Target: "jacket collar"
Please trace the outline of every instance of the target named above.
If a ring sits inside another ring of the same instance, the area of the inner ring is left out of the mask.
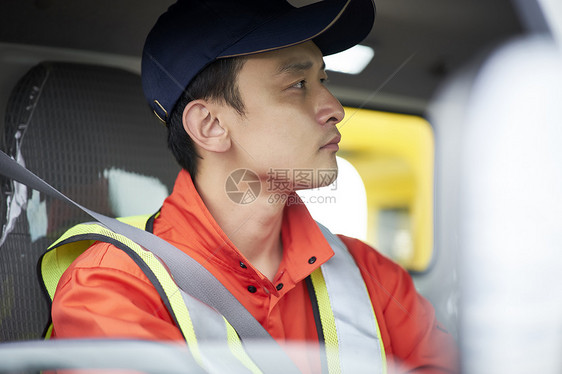
[[[250,275],[254,280],[270,284],[269,288],[273,286],[259,271],[252,266],[226,235],[217,223],[205,205],[197,191],[188,172],[183,169],[179,174],[175,184],[173,192],[164,202],[159,219],[163,220],[164,238],[189,254],[196,257],[205,266],[205,262],[209,262],[210,267],[221,266],[224,270]],[[333,256],[333,252],[308,210],[295,192],[285,207],[281,234],[283,246],[283,259],[276,278],[282,278],[286,283],[289,279],[295,283],[300,281]],[[246,268],[241,267],[240,263],[244,264]],[[275,287],[271,291],[275,294]]]

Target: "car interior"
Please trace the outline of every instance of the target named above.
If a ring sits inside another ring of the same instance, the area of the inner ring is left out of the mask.
[[[562,368],[562,278],[558,275],[562,262],[558,249],[562,234],[562,178],[560,174],[562,130],[562,6],[555,0],[375,0],[377,12],[374,28],[362,45],[372,48],[373,58],[358,75],[328,70],[330,91],[344,104],[349,121],[342,130],[341,162],[351,164],[347,180],[357,179],[361,185],[360,224],[364,239],[409,269],[419,292],[435,306],[437,316],[459,342],[463,373],[559,373]],[[35,0],[2,3],[4,17],[0,30],[0,150],[75,201],[101,214],[118,217],[156,212],[173,187],[179,168],[166,146],[166,129],[153,115],[143,96],[140,79],[140,59],[144,38],[157,18],[174,1],[168,0],[71,1]],[[198,373],[197,365],[179,348],[144,342],[85,342],[81,345],[41,341],[49,316],[49,305],[37,277],[37,261],[46,248],[72,225],[93,219],[64,203],[40,193],[4,175],[0,178],[0,372],[21,372],[64,367],[105,368],[125,367],[144,372],[184,372],[185,366]],[[342,184],[338,202],[352,209]],[[144,356],[159,354],[166,366],[158,366]],[[323,205],[314,218],[329,221],[329,214]],[[87,357],[93,349],[103,354],[104,362]],[[297,7],[312,0],[290,0]]]

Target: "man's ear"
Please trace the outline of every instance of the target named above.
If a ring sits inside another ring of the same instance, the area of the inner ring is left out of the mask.
[[[226,129],[222,127],[220,122],[214,111],[215,107],[205,100],[195,100],[188,103],[184,109],[182,119],[184,128],[193,141],[203,149],[213,152],[225,152],[230,148],[231,144],[230,138]]]

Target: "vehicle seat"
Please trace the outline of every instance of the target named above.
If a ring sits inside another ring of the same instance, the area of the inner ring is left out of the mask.
[[[32,68],[18,83],[13,90],[6,106],[4,136],[5,152],[59,190],[82,205],[106,215],[121,216],[155,212],[171,190],[179,168],[166,146],[167,131],[152,115],[142,93],[139,75],[118,68],[74,63],[44,62]],[[57,237],[75,223],[93,220],[76,209],[38,193],[16,182],[1,177],[0,217],[0,341],[39,339],[48,321],[49,307],[38,282],[36,266],[39,256]]]

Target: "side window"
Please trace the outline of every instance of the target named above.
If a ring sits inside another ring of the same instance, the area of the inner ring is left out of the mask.
[[[367,198],[367,242],[409,270],[419,272],[426,270],[431,261],[433,249],[433,186],[434,140],[432,128],[426,120],[417,116],[389,113],[347,107],[345,120],[339,126],[342,138],[338,155],[350,162],[356,169],[364,182]]]

